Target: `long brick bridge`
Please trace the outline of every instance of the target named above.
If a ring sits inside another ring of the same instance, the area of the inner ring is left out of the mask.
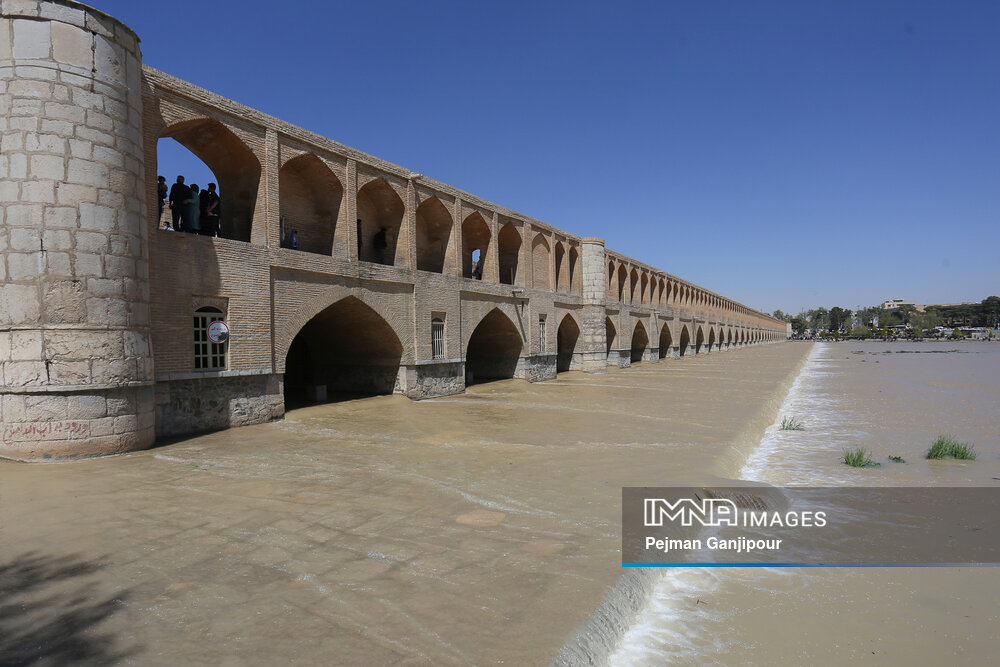
[[[267,421],[283,416],[286,405],[332,398],[341,393],[400,393],[417,399],[462,392],[469,382],[513,377],[542,382],[570,369],[588,372],[712,353],[787,339],[786,324],[669,273],[607,249],[602,239],[584,238],[322,137],[143,65],[136,35],[108,15],[68,0],[3,2],[0,20],[0,117],[3,153],[0,159],[0,339],[2,456],[27,460],[105,454],[147,447],[158,437]],[[199,157],[217,175],[222,213],[219,238],[167,231],[158,217],[157,141],[170,136]],[[206,327],[218,319],[229,325],[229,342],[211,342]],[[297,229],[299,249],[282,248],[282,233]]]

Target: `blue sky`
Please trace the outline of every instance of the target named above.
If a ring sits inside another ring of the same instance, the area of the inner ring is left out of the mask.
[[[868,305],[893,297],[928,303],[977,300],[1000,290],[1000,2],[770,2],[540,3],[516,2],[212,2],[183,5],[116,0],[92,2],[139,33],[145,63],[275,116],[583,236],[602,236],[610,247],[761,310]],[[172,182],[177,170],[167,162],[160,171]]]

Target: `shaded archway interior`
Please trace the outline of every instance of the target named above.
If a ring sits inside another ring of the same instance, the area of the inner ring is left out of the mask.
[[[330,306],[312,318],[296,335],[286,357],[284,384],[286,408],[328,400],[340,400],[372,395],[394,393],[403,351],[402,345],[392,328],[378,313],[354,297],[348,297]]]
[[[580,329],[576,322],[570,315],[565,315],[557,331],[557,372],[562,372],[571,370],[573,363],[573,358],[580,335]]]
[[[343,195],[343,186],[327,165],[315,155],[307,153],[290,160],[281,167],[279,174],[279,189],[280,215],[283,220],[286,239],[295,229],[300,251],[332,256],[336,225]]]
[[[630,356],[631,363],[637,363],[642,361],[644,352],[648,345],[648,336],[645,327],[642,322],[637,322],[632,336]]]
[[[392,187],[381,177],[369,182],[358,191],[357,200],[357,230],[358,256],[361,261],[391,265],[397,264],[397,249],[400,245],[399,238],[404,212],[404,205],[402,200]]]
[[[466,352],[466,362],[467,384],[514,377],[523,344],[522,338],[517,328],[505,314],[497,309],[493,309],[482,319],[471,335]]]

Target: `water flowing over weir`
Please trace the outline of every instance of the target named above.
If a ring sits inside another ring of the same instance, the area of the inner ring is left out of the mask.
[[[1000,583],[998,568],[864,568],[860,570],[777,568],[679,568],[652,571],[649,598],[606,662],[633,665],[733,663],[750,647],[761,664],[818,664],[886,656],[896,664],[940,662],[957,655],[972,662],[989,659],[997,638],[993,592]],[[782,486],[908,487],[939,486],[995,487],[1000,473],[1000,428],[992,418],[999,395],[1000,346],[989,344],[867,342],[815,345],[783,402],[777,416],[738,471],[740,479]],[[952,433],[977,445],[980,458],[974,462],[948,461],[928,462],[924,454],[938,433]],[[843,451],[864,446],[882,466],[860,470],[843,465]],[[882,519],[879,507],[858,505],[854,537],[862,536]],[[781,431],[780,420],[790,416],[804,422],[804,431]],[[977,521],[976,506],[966,512],[971,521]],[[815,548],[832,539],[816,537]],[[948,540],[935,532],[928,541]]]
[[[600,664],[634,664],[634,661],[647,659],[658,665],[665,659],[673,659],[696,647],[688,638],[697,635],[696,621],[689,620],[673,602],[717,589],[725,572],[708,568],[661,569],[657,568],[628,568],[599,607],[554,660],[553,665]],[[715,467],[739,479],[759,481],[744,475],[750,460],[762,445],[767,430],[774,428],[775,419],[798,392],[803,374],[807,371],[819,348],[815,345],[778,388],[773,397],[765,402],[758,413],[737,436],[715,462]],[[679,650],[674,654],[658,650],[650,651],[645,646],[654,644],[660,646],[676,646]]]

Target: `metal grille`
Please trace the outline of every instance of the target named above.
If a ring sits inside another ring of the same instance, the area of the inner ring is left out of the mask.
[[[208,337],[208,326],[215,321],[225,321],[224,315],[219,309],[208,307],[198,308],[194,315],[193,322],[194,352],[194,366],[196,370],[214,370],[225,369],[227,365],[227,351],[228,343],[212,343]]]
[[[432,355],[434,359],[443,359],[445,355],[444,324],[443,320],[436,318],[432,320]]]

